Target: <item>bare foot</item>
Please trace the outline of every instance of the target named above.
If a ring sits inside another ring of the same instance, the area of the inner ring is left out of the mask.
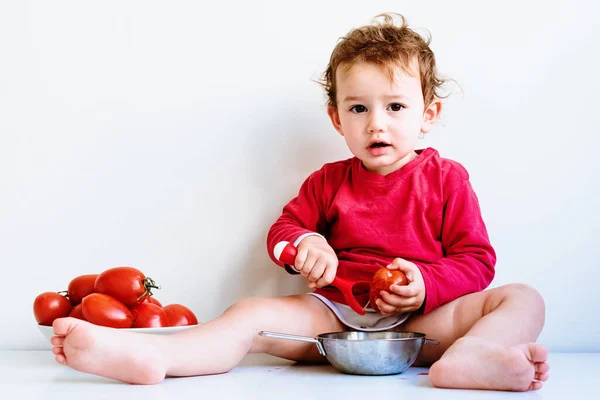
[[[542,382],[547,380],[549,367],[547,363],[548,351],[545,346],[533,343],[517,345],[509,347],[497,344],[488,340],[472,336],[467,336],[456,341],[446,352],[441,359],[432,365],[429,372],[430,380],[434,386],[446,388],[515,391],[539,390],[542,386]]]
[[[155,384],[160,382],[164,379],[166,372],[166,363],[160,349],[160,341],[163,337],[127,332],[99,326],[74,318],[62,318],[54,321],[53,325],[54,335],[51,340],[56,361],[76,370],[130,383],[141,384]]]

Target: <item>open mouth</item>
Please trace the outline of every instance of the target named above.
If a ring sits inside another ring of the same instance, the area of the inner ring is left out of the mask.
[[[391,145],[383,142],[375,142],[370,145],[369,148],[381,148],[390,146]]]

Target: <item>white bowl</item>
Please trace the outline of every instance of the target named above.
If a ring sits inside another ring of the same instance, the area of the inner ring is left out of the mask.
[[[167,335],[170,334],[188,329],[198,326],[199,325],[191,325],[187,326],[164,327],[158,328],[123,328],[118,330],[125,331],[129,331],[138,333],[157,334]],[[53,328],[50,326],[37,325],[42,334],[49,340],[54,336]]]

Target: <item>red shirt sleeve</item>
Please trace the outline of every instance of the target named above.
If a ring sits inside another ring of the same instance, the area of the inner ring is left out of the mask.
[[[321,203],[317,199],[323,199],[323,190],[322,175],[321,171],[316,171],[308,177],[301,187],[297,196],[286,205],[284,207],[281,215],[271,227],[267,236],[267,246],[268,254],[275,263],[284,268],[291,273],[295,273],[284,265],[285,264],[275,259],[273,252],[275,245],[281,241],[287,241],[292,243],[303,234],[311,232],[320,232],[322,218]]]
[[[469,181],[465,180],[447,199],[444,210],[441,240],[445,256],[436,262],[432,263],[414,262],[420,269],[424,279],[426,291],[426,297],[423,312],[425,314],[440,306],[466,294],[480,291],[486,288],[494,278],[495,270],[496,254],[489,240],[488,234],[482,217],[478,200]]]

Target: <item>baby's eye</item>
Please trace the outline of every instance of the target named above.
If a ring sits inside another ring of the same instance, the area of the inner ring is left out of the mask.
[[[396,103],[394,103],[390,105],[389,108],[391,111],[399,111],[404,108],[405,108],[402,104]]]
[[[367,111],[366,107],[362,105],[356,105],[352,107],[351,106],[350,111],[351,111],[355,113],[362,113],[366,111]]]

